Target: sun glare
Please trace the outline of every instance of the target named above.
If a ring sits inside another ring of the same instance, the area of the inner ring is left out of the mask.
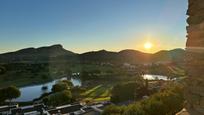
[[[147,49],[151,49],[152,47],[152,43],[148,42],[147,42],[144,44],[144,48]]]

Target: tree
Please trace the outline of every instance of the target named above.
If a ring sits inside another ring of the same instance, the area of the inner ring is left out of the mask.
[[[63,80],[62,83],[65,83],[71,88],[74,86],[72,82],[68,80]]]
[[[43,101],[44,101],[48,104],[47,105],[53,106],[57,106],[71,103],[72,97],[72,95],[70,91],[66,90],[52,94],[49,96],[44,98]]]
[[[16,98],[20,97],[21,93],[17,87],[13,86],[10,86],[6,88],[6,93],[7,99],[11,100]]]
[[[172,84],[168,84],[168,86],[167,86],[159,92],[153,95],[148,99],[143,100],[127,106],[123,111],[121,114],[120,106],[113,106],[110,108],[107,107],[104,112],[103,115],[115,115],[113,114],[122,115],[174,115],[178,112],[183,108],[184,99],[183,92],[183,86],[174,83]]]
[[[102,115],[123,115],[126,108],[125,106],[117,106],[111,105],[107,107],[106,107],[103,112]]]
[[[116,103],[125,101],[132,100],[138,98],[140,98],[145,95],[146,92],[144,83],[142,82],[144,81],[139,82],[139,81],[135,82],[129,82],[121,84],[119,84],[113,87],[113,88],[111,92],[111,101]]]
[[[16,98],[20,97],[21,93],[17,87],[13,86],[10,86],[6,88],[0,90],[0,102],[2,102],[6,100],[6,99],[10,100],[11,103],[11,100]]]
[[[69,89],[69,87],[66,83],[60,82],[58,83],[54,85],[53,84],[52,91],[53,93],[54,91],[54,93],[63,91]]]
[[[124,114],[122,115],[148,115],[146,114],[145,113],[145,112],[142,108],[141,104],[134,104],[129,106],[128,106],[124,112]]]
[[[6,92],[5,88],[1,89],[0,90],[0,103],[2,103],[7,99]]]
[[[64,80],[60,81],[54,85],[53,84],[52,91],[53,92],[59,92],[64,90],[68,90],[74,87],[73,86],[73,85],[71,81],[67,80]]]
[[[48,97],[44,97],[43,100],[42,100],[45,105],[48,105],[49,99]]]
[[[0,74],[4,74],[6,72],[6,68],[2,66],[0,66]]]

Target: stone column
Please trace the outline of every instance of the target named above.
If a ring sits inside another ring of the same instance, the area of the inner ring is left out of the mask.
[[[186,59],[186,70],[188,74],[188,77],[186,83],[186,97],[188,105],[187,106],[187,110],[189,111],[190,115],[204,115],[204,0],[188,0],[189,4],[187,14],[189,16],[187,20],[188,25],[187,28],[187,35],[186,52],[187,50]]]

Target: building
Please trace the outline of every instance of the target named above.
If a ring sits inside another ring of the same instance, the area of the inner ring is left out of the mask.
[[[77,104],[73,105],[69,104],[69,105],[60,106],[53,109],[51,109],[47,111],[48,115],[53,115],[64,114],[68,114],[73,115],[71,114],[75,115],[79,115],[83,113],[84,111],[80,108],[84,107],[80,104]]]
[[[42,104],[37,104],[35,105],[27,106],[15,108],[13,109],[11,109],[11,114],[14,115],[44,115],[45,114],[46,115],[46,106]]]
[[[10,106],[6,105],[7,106],[0,106],[0,115],[100,115],[103,111],[103,109],[107,106],[111,104],[110,102],[101,102],[99,103],[95,103],[91,105],[83,105],[79,103],[75,103],[66,105],[60,106],[53,108],[50,109],[43,104],[36,104],[28,106],[18,107],[18,105],[14,105]]]
[[[11,114],[11,109],[14,109],[18,107],[18,105],[14,105],[8,106],[10,105],[6,105],[4,106],[0,106],[0,115],[7,115]]]

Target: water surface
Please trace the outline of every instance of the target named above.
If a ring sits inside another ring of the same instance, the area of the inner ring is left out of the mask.
[[[144,77],[142,78],[149,80],[169,80],[167,76],[159,75],[146,74],[142,76]]]
[[[31,101],[36,98],[40,97],[43,93],[47,92],[51,92],[52,86],[57,82],[60,80],[66,79],[68,78],[61,78],[63,79],[58,79],[50,82],[38,85],[28,86],[27,86],[20,88],[21,94],[21,96],[13,101],[19,101],[23,102],[27,101]],[[73,84],[75,86],[81,86],[81,80],[78,78],[71,78],[71,80],[70,80]],[[42,90],[42,87],[45,86],[49,89],[45,90]]]
[[[64,78],[60,79],[57,79],[53,81],[43,84],[31,86],[28,86],[20,88],[21,94],[21,96],[15,100],[13,101],[19,101],[23,102],[28,101],[32,101],[32,100],[37,98],[41,96],[43,93],[47,92],[51,92],[51,89],[54,84],[60,80],[66,79],[68,78]],[[143,76],[144,79],[153,80],[168,80],[168,77],[167,76],[157,75],[146,74],[144,75]],[[74,86],[81,86],[82,84],[80,79],[78,78],[73,77],[70,81],[72,82]],[[48,89],[46,90],[42,90],[43,85],[44,86],[47,86]]]

